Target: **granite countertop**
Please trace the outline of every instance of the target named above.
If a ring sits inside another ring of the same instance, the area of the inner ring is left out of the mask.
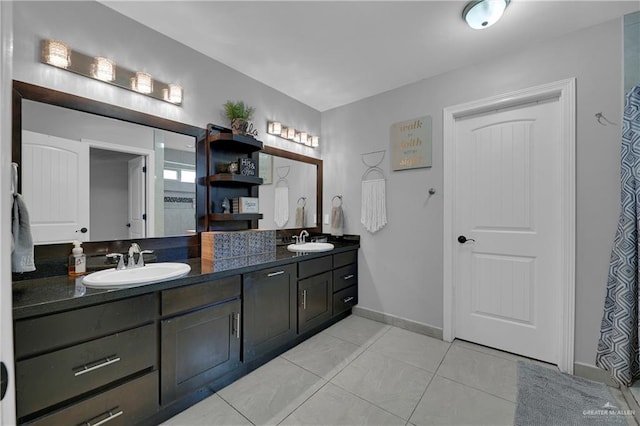
[[[18,319],[49,314],[57,312],[128,297],[150,293],[245,273],[257,270],[296,262],[339,253],[359,248],[359,242],[333,242],[335,248],[331,251],[312,253],[296,253],[288,251],[285,246],[277,246],[273,255],[254,257],[248,257],[241,262],[234,265],[226,264],[216,265],[209,261],[199,258],[186,259],[182,262],[191,265],[191,270],[186,276],[173,280],[134,287],[111,289],[95,289],[85,287],[82,283],[82,277],[76,278],[71,278],[65,275],[34,279],[14,282],[12,286],[13,292],[13,318]]]

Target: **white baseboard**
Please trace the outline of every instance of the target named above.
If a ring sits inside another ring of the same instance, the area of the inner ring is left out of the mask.
[[[439,328],[393,315],[380,312],[357,306],[352,307],[352,314],[365,318],[387,324],[413,332],[442,340],[443,336],[442,328]]]
[[[613,379],[607,371],[600,368],[594,365],[587,364],[576,362],[574,364],[574,375],[588,379],[606,384],[608,386],[619,388],[619,384]]]

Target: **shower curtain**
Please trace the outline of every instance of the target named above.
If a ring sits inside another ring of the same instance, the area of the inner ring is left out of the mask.
[[[640,350],[639,329],[640,325],[639,296],[640,273],[638,261],[639,249],[638,233],[640,229],[640,85],[633,88],[626,96],[622,132],[621,165],[621,212],[612,250],[600,336],[596,358],[596,365],[608,371],[617,382],[625,386],[630,386],[636,378],[640,378]]]

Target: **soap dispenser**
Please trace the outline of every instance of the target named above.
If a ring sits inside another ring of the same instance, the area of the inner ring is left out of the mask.
[[[74,249],[73,247],[72,252],[69,257],[68,270],[68,275],[71,277],[77,277],[86,274],[86,256],[83,252],[80,241],[73,241]]]

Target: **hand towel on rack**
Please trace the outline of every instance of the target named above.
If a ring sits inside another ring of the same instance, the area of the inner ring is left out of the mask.
[[[304,206],[299,206],[296,208],[295,225],[297,227],[304,227],[305,225],[305,211]]]
[[[363,180],[362,183],[361,222],[367,231],[374,233],[380,230],[387,224],[386,209],[386,196],[385,191],[386,179]]]
[[[343,236],[344,217],[344,213],[341,205],[338,206],[333,206],[331,216],[331,225],[330,234],[333,236]]]
[[[12,209],[12,272],[30,272],[35,270],[34,257],[34,248],[30,225],[29,216],[23,197],[16,193],[14,197]]]
[[[274,218],[275,224],[279,227],[283,227],[287,222],[289,218],[289,204],[288,206],[289,191],[288,187],[284,186],[275,188],[275,195]]]

